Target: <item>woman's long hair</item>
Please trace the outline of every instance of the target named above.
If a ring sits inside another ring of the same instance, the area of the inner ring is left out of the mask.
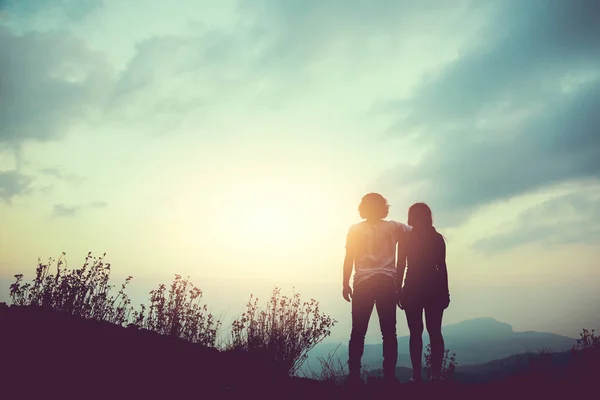
[[[415,203],[409,208],[408,215],[408,225],[412,226],[414,230],[418,231],[422,231],[429,230],[433,228],[433,224],[432,213],[430,208],[427,204],[423,203]]]
[[[429,259],[431,246],[433,245],[437,232],[434,227],[431,209],[426,203],[415,203],[409,208],[408,215],[408,219],[407,223],[412,227],[412,229],[407,246],[408,251],[407,255],[412,258],[416,258],[422,260]]]

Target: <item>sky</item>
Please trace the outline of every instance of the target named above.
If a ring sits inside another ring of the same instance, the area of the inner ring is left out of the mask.
[[[219,2],[200,0],[0,0],[0,301],[9,301],[8,287],[18,272],[32,278],[38,259],[56,258],[64,251],[69,267],[79,267],[90,250],[95,256],[106,252],[115,285],[131,274],[130,294],[136,303],[147,302],[147,292],[181,274],[203,289],[205,303],[226,321],[240,314],[251,293],[266,301],[273,287],[320,301],[322,310],[338,320],[330,340],[345,341],[350,335],[350,305],[341,298],[344,245],[349,225],[360,221],[356,208],[363,194],[380,191],[391,204],[389,219],[405,222],[408,206],[422,200],[432,207],[436,227],[446,237],[451,299],[443,324],[487,316],[512,324],[515,330],[540,330],[577,337],[582,328],[600,328],[600,269],[600,112],[600,4],[593,0],[423,0],[223,0]],[[381,340],[374,312],[367,341]],[[398,335],[408,334],[405,321],[399,310]]]

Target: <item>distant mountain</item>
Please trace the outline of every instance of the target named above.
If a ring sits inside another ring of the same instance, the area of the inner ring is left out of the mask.
[[[530,331],[522,332],[515,332],[510,324],[504,323],[491,318],[477,318],[442,327],[446,348],[456,355],[457,361],[459,366],[483,364],[491,361],[505,358],[517,354],[536,352],[542,348],[554,352],[561,352],[570,349],[577,339],[551,333]],[[366,344],[363,359],[363,364],[376,368],[380,367],[382,360],[382,344]],[[317,346],[309,355],[308,361],[313,369],[319,369],[318,357],[324,357],[336,348],[337,344],[328,343]],[[409,336],[398,337],[399,356],[398,361],[398,367],[410,367],[409,348]],[[344,363],[347,359],[347,343],[343,343],[337,350],[336,354]],[[423,335],[424,347],[430,342],[426,330]]]

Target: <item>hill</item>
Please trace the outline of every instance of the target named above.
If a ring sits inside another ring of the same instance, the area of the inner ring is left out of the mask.
[[[125,328],[107,323],[77,318],[69,315],[32,307],[19,307],[0,304],[0,353],[3,359],[0,364],[1,392],[4,398],[52,398],[58,396],[62,398],[176,398],[180,397],[233,398],[249,397],[272,398],[382,398],[391,396],[414,396],[421,399],[438,398],[442,394],[448,396],[459,396],[464,399],[479,398],[490,393],[508,395],[515,394],[517,390],[535,390],[539,396],[546,393],[575,395],[590,389],[585,386],[596,382],[580,371],[593,371],[588,367],[581,368],[575,374],[566,373],[557,379],[544,375],[532,376],[522,373],[516,379],[480,384],[443,383],[439,385],[399,385],[389,388],[376,382],[355,389],[312,380],[283,376],[269,367],[269,363],[255,355],[223,351],[164,336],[132,327]]]
[[[280,380],[285,378],[268,369],[267,364],[257,357],[239,353],[221,351],[133,327],[126,328],[106,322],[77,318],[72,315],[45,310],[35,307],[19,307],[0,304],[0,351],[3,361],[0,365],[0,375],[13,386],[22,386],[26,394],[30,390],[64,384],[64,390],[88,392],[92,388],[97,392],[123,387],[131,389],[136,396],[149,390],[155,394],[164,390],[170,393],[177,392],[191,382],[199,384],[198,390],[209,392],[243,387],[248,389],[261,384],[266,380]]]

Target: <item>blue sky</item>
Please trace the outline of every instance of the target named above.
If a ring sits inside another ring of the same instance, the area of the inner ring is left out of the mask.
[[[496,317],[521,329],[549,330],[574,336],[584,327],[598,327],[600,215],[600,142],[598,105],[600,98],[600,7],[596,1],[496,1],[306,0],[174,1],[170,3],[140,0],[0,0],[0,214],[0,281],[7,282],[18,272],[32,273],[36,260],[67,252],[68,261],[77,265],[89,251],[108,254],[116,276],[135,275],[132,289],[141,302],[149,289],[177,274],[190,275],[217,311],[234,317],[251,292],[265,297],[274,285],[315,297],[340,322],[333,336],[346,340],[350,310],[341,297],[341,264],[347,227],[358,220],[356,206],[364,193],[379,190],[392,204],[390,218],[405,221],[408,205],[423,200],[432,206],[437,227],[447,236],[452,304],[446,315],[447,323],[480,316]],[[377,326],[372,325],[370,340],[377,340]],[[401,318],[399,333],[407,332]]]

